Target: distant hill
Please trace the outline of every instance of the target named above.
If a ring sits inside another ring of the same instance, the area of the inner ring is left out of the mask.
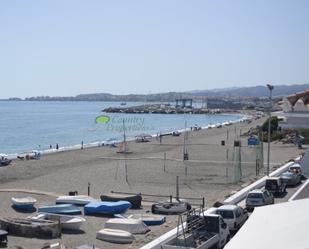
[[[248,97],[269,97],[269,91],[266,86],[255,86],[253,87],[239,87],[227,88],[208,90],[198,90],[186,92],[172,92],[152,94],[137,94],[117,95],[113,95],[108,93],[104,93],[82,94],[76,96],[62,97],[58,97],[42,96],[26,98],[25,100],[32,101],[100,101],[138,101],[142,102],[149,101],[166,102],[173,101],[180,98],[192,98],[194,99],[202,97],[224,97],[229,98],[241,97],[239,98]],[[305,84],[301,85],[277,85],[274,87],[273,96],[284,96],[307,90],[309,89],[309,84]]]
[[[209,90],[199,91],[191,91],[190,93],[195,96],[216,97],[265,97],[269,96],[269,91],[267,87],[265,86],[256,86],[252,87],[244,87],[226,88]],[[274,88],[273,92],[273,96],[283,96],[293,94],[297,92],[300,92],[309,89],[309,84],[303,84],[301,85],[275,85]]]

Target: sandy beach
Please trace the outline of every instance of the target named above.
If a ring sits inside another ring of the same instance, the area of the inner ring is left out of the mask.
[[[199,199],[192,200],[193,204],[200,205],[203,197],[206,201],[206,206],[212,206],[215,201],[221,201],[233,191],[252,181],[257,177],[255,168],[256,154],[255,148],[246,146],[246,137],[238,136],[251,128],[262,124],[266,118],[262,118],[249,123],[239,123],[222,127],[189,132],[186,146],[189,156],[189,161],[183,161],[183,150],[184,136],[175,137],[171,136],[164,136],[161,145],[159,140],[154,138],[149,143],[142,143],[128,142],[128,149],[131,153],[126,155],[116,152],[120,149],[105,146],[95,148],[62,152],[42,156],[40,160],[14,160],[10,166],[0,168],[0,200],[1,205],[0,216],[21,217],[26,217],[32,214],[18,212],[11,208],[11,196],[34,196],[38,201],[36,207],[47,203],[54,204],[56,195],[67,195],[69,191],[76,191],[80,194],[87,194],[88,184],[90,182],[90,195],[95,198],[113,191],[159,195],[176,195],[176,176],[179,176],[180,194],[182,198],[194,197]],[[160,226],[151,227],[151,231],[145,235],[136,235],[135,241],[128,245],[119,245],[101,241],[96,239],[96,232],[101,229],[108,218],[100,217],[86,216],[87,220],[80,233],[63,233],[62,239],[44,240],[9,236],[8,248],[40,248],[47,242],[63,241],[67,248],[72,248],[84,244],[95,245],[100,248],[138,248],[176,226],[177,222],[177,216],[168,216],[166,223]],[[295,145],[278,143],[271,143],[271,167],[276,167],[295,157],[302,152]],[[235,140],[242,140],[242,180],[234,184],[235,174],[235,163],[238,153],[233,146]],[[129,210],[128,213],[150,212],[152,202],[167,199],[163,197],[159,198],[143,196],[143,210]],[[267,161],[267,144],[264,144],[264,162]],[[261,177],[266,170],[266,162],[260,173]],[[28,193],[16,192],[15,189],[33,192]],[[127,182],[125,170],[125,160],[127,165]],[[220,145],[222,140],[226,141],[224,146]]]

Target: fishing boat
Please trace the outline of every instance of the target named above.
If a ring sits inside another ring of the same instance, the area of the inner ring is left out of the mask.
[[[101,195],[100,198],[103,201],[108,201],[112,202],[119,201],[127,201],[131,203],[131,208],[133,209],[137,209],[141,208],[142,197],[141,194],[127,195],[118,194],[110,193],[112,194],[105,195]]]
[[[81,225],[86,221],[86,219],[82,217],[78,216],[65,215],[48,213],[40,213],[35,216],[29,217],[28,218],[32,220],[43,220],[60,221],[61,228],[65,230],[80,230]]]
[[[143,220],[136,219],[126,218],[128,219],[117,218],[113,218],[108,220],[107,220],[105,224],[105,228],[113,229],[117,229],[122,230],[129,232],[133,234],[144,234],[148,232],[150,230],[146,224],[141,221]]]
[[[1,219],[0,217],[0,223],[1,229],[3,229],[7,231],[9,231],[10,235],[14,235],[26,237],[45,238],[56,238],[60,236],[61,234],[61,229],[58,223],[58,222],[47,220],[40,220],[34,221],[29,219],[17,218],[6,218],[2,217]]]
[[[161,203],[157,203],[152,205],[152,212],[155,214],[179,214],[187,211],[191,209],[191,205],[185,202],[165,202]]]
[[[94,214],[118,214],[125,213],[131,206],[130,202],[126,201],[108,202],[101,202],[97,201],[95,202],[91,202],[84,206],[84,213],[89,215]]]
[[[12,204],[12,206],[17,209],[25,210],[29,210],[34,209],[34,204],[35,204],[37,200],[35,198],[31,197],[23,197],[21,198],[13,197],[11,198]]]
[[[81,210],[76,206],[72,204],[58,204],[56,205],[52,205],[42,206],[38,208],[38,212],[45,213],[50,213],[61,214],[72,215],[81,214]]]
[[[70,195],[66,196],[59,196],[56,200],[56,204],[70,204],[81,205],[85,205],[91,202],[97,201],[97,200],[89,196],[85,195]]]
[[[110,242],[115,243],[123,244],[132,243],[134,239],[134,236],[129,232],[121,230],[104,228],[104,229],[101,230],[97,232],[96,237],[98,239]]]
[[[130,219],[137,219],[142,220],[142,222],[146,224],[148,226],[155,225],[159,225],[163,224],[166,220],[166,217],[163,215],[144,214],[143,214],[132,214],[127,217]]]

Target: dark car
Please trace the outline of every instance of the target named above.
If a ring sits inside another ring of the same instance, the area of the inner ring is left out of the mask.
[[[279,177],[268,177],[270,178],[266,179],[265,185],[265,189],[267,190],[275,196],[282,196],[285,192],[286,194],[286,183]]]

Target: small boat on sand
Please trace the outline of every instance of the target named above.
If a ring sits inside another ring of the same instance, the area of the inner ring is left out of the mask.
[[[191,209],[191,205],[185,202],[165,202],[161,203],[157,203],[152,205],[152,212],[155,214],[179,214],[187,211]]]
[[[29,210],[34,209],[34,204],[38,201],[35,198],[31,197],[23,197],[21,198],[13,197],[11,198],[12,204],[12,206],[17,209],[25,210]]]
[[[78,216],[65,215],[48,213],[39,213],[37,216],[27,217],[32,220],[47,220],[56,221],[56,222],[60,221],[61,228],[67,230],[80,230],[81,225],[86,221],[86,219],[82,217]]]
[[[132,214],[128,216],[128,219],[139,219],[148,226],[155,225],[159,225],[163,224],[166,220],[166,217],[163,215],[144,214],[143,214]]]
[[[91,202],[97,201],[97,200],[89,196],[85,195],[70,195],[66,196],[59,196],[56,200],[56,204],[70,204],[81,205],[85,205]]]
[[[117,218],[114,218],[107,220],[105,224],[105,228],[113,229],[117,229],[122,230],[129,232],[133,234],[144,234],[148,232],[150,230],[146,224],[142,222],[142,220],[137,219],[133,219],[129,218],[127,219]]]
[[[58,204],[56,205],[52,205],[42,206],[38,208],[38,212],[45,213],[50,213],[61,214],[72,215],[81,214],[81,210],[76,206],[72,204]]]
[[[108,202],[101,202],[97,201],[95,202],[91,202],[86,205],[85,204],[84,211],[85,215],[97,214],[120,214],[126,212],[131,206],[130,202],[126,201]]]
[[[104,229],[101,230],[97,232],[96,238],[102,240],[110,242],[115,243],[123,244],[132,243],[134,239],[134,236],[129,232],[121,230],[104,228]]]
[[[61,234],[61,229],[58,222],[46,220],[42,220],[34,221],[29,219],[17,218],[6,218],[2,217],[1,219],[0,217],[0,223],[1,229],[8,231],[10,235],[14,235],[33,238],[33,237],[38,238],[56,238],[60,236]]]
[[[103,201],[109,201],[113,202],[118,201],[127,201],[131,203],[131,208],[133,209],[137,209],[141,208],[142,197],[141,194],[127,195],[118,194],[110,193],[112,194],[102,195],[101,194],[100,199]]]
[[[41,249],[66,249],[65,245],[63,243],[59,242],[55,243],[51,243],[53,244],[49,243],[45,243]]]
[[[5,159],[0,159],[0,166],[8,166],[12,161],[13,160]]]

